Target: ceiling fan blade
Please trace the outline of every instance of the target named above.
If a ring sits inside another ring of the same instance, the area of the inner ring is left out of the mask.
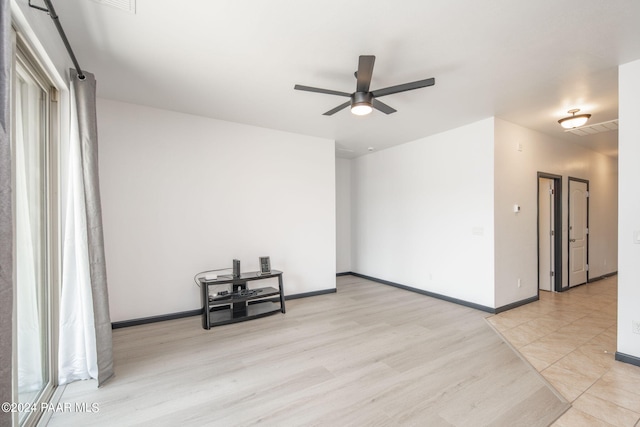
[[[431,86],[435,84],[435,78],[430,78],[428,79],[422,80],[390,87],[385,88],[376,90],[370,93],[375,97],[379,97],[397,93],[416,89]]]
[[[373,69],[375,60],[375,56],[367,55],[360,55],[359,60],[358,69],[356,74],[357,80],[357,92],[369,92],[370,83],[371,83]]]
[[[324,113],[323,115],[328,116],[330,116],[343,109],[347,107],[351,104],[351,101],[348,101]]]
[[[372,107],[386,114],[391,114],[397,111],[393,108],[373,98]]]
[[[298,90],[328,94],[333,95],[350,97],[352,95],[351,94],[344,92],[331,90],[312,87],[300,85],[295,85],[293,89]]]

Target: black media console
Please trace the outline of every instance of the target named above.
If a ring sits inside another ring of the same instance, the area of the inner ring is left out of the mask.
[[[215,279],[199,278],[203,306],[202,325],[204,329],[209,329],[213,326],[228,324],[265,316],[280,312],[285,313],[285,306],[282,275],[282,271],[272,270],[267,275],[259,272],[251,272],[241,273],[238,278],[231,275],[219,276]],[[266,287],[249,289],[246,282],[278,277],[278,288]]]

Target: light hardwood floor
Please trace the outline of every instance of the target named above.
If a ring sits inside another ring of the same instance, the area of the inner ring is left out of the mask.
[[[422,426],[548,426],[568,409],[569,405],[530,364],[524,361],[486,322],[486,313],[350,276],[338,278],[338,293],[288,301],[286,313],[203,331],[198,317],[114,330],[115,378],[98,390],[93,381],[76,382],[66,386],[60,403],[72,405],[97,403],[98,413],[57,412],[50,418],[49,426],[205,425],[236,426],[260,424],[270,426],[385,426],[401,425]]]
[[[615,361],[617,330],[617,275],[606,279],[577,287],[562,293],[541,292],[539,301],[499,314],[488,319],[503,336],[530,361],[533,366],[572,404],[572,408],[556,421],[555,426],[640,426],[640,367]]]

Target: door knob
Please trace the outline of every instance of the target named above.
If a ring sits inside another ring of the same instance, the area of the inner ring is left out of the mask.
[[[575,239],[570,239],[569,242],[574,242],[577,240]]]

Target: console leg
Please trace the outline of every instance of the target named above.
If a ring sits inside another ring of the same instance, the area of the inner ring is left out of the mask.
[[[201,293],[203,308],[202,321],[202,325],[203,329],[209,330],[210,328],[209,306],[208,295],[208,284],[200,282],[201,289]]]
[[[285,300],[284,296],[283,283],[282,275],[281,273],[278,277],[280,296],[281,310],[282,314],[286,312],[285,307]]]

